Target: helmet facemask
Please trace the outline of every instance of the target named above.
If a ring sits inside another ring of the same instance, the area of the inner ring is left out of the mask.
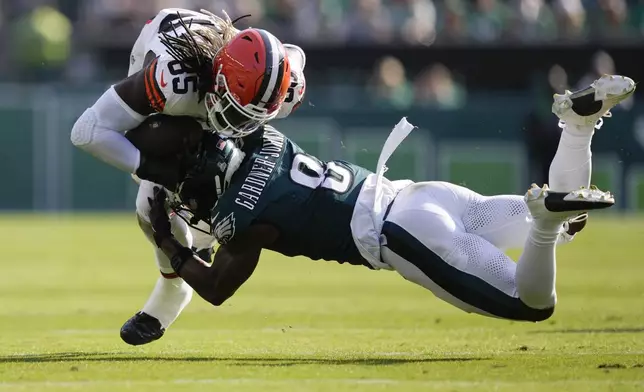
[[[221,71],[221,65],[215,79],[214,92],[206,94],[205,103],[208,115],[208,121],[211,127],[220,134],[229,137],[240,138],[248,135],[254,132],[261,126],[276,117],[279,112],[279,108],[269,111],[269,109],[261,108],[256,105],[250,103],[246,105],[242,106],[239,101],[231,91],[228,85],[226,77]]]

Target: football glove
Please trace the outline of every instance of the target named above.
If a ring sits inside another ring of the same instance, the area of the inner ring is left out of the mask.
[[[161,242],[165,239],[172,237],[171,226],[170,220],[166,208],[166,201],[167,195],[165,190],[159,187],[154,187],[154,198],[147,198],[151,208],[149,214],[150,220],[152,227],[154,240],[158,247],[161,247]]]
[[[159,184],[172,191],[176,190],[180,181],[183,179],[184,171],[180,161],[172,159],[170,160],[164,160],[152,158],[141,155],[140,163],[139,167],[134,174],[141,179],[150,181]]]

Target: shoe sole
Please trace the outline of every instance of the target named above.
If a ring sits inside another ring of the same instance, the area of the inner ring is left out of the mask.
[[[543,199],[545,210],[552,213],[566,215],[573,215],[587,212],[593,210],[605,209],[613,206],[615,202],[613,195],[609,192],[603,192],[595,187],[585,188],[570,192],[554,192],[549,190],[547,184],[542,187],[533,184],[524,197],[525,203],[533,203]]]
[[[570,193],[554,192],[548,192],[547,196],[545,197],[544,204],[547,210],[553,212],[583,212],[608,208],[613,206],[615,202],[614,199],[597,200],[580,198],[578,199],[570,199]]]
[[[619,75],[605,75],[594,81],[589,87],[569,94],[554,94],[553,114],[563,115],[568,108],[567,102],[569,98],[572,106],[570,108],[578,115],[584,117],[595,115],[608,103],[607,111],[632,95],[636,89],[636,83],[631,79],[627,77]]]

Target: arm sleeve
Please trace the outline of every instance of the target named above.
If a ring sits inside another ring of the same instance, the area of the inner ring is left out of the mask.
[[[73,127],[71,134],[71,140],[74,145],[115,167],[133,174],[140,164],[140,151],[126,139],[123,134],[128,130],[135,128],[142,123],[146,116],[137,113],[128,106],[119,96],[113,86],[102,95],[93,106],[89,108],[82,114]]]

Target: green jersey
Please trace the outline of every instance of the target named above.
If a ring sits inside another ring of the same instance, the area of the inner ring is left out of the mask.
[[[344,161],[334,161],[324,162],[306,153],[298,146],[272,127],[267,126],[244,140],[243,150],[246,154],[244,161],[233,177],[230,186],[220,198],[212,213],[213,233],[220,243],[225,243],[254,223],[270,224],[280,231],[279,239],[268,248],[287,256],[305,256],[314,260],[322,259],[368,266],[368,262],[361,256],[353,240],[350,224],[356,201],[364,181],[371,172],[363,168]]]

